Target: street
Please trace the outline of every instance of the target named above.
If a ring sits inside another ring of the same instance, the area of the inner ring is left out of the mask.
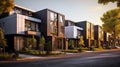
[[[0,63],[0,67],[120,67],[120,50],[114,50],[116,51],[111,51],[95,52],[87,52],[81,53],[74,55],[69,54],[72,56],[63,57],[59,56],[57,57],[56,55],[56,58],[50,59],[41,59],[26,61],[17,61],[2,63]]]

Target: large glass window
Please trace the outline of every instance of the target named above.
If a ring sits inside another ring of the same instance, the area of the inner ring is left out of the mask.
[[[26,20],[25,23],[25,29],[26,31],[31,30],[31,26],[30,21]]]
[[[63,22],[63,16],[60,15],[59,17],[59,21],[62,22]]]
[[[57,32],[57,14],[53,12],[50,12],[50,29],[51,33],[52,33],[56,34]]]
[[[50,25],[51,31],[52,33],[54,28],[52,27],[54,27],[53,22],[52,20],[50,23]]]
[[[80,36],[81,32],[78,28],[77,31],[77,36]]]
[[[52,12],[50,12],[50,20],[53,21],[57,20],[57,14]]]
[[[87,28],[86,26],[87,30],[87,36],[85,37],[90,38],[90,23],[87,23]]]
[[[64,33],[64,26],[61,26],[60,31],[62,33]]]
[[[36,30],[38,33],[39,29],[38,24],[36,24]]]
[[[91,39],[94,39],[94,27],[92,23],[91,25],[91,34],[90,32],[91,36]]]
[[[34,31],[37,29],[35,28],[35,26],[36,28],[35,23],[31,23],[31,30]]]
[[[28,31],[39,31],[39,27],[38,23],[32,21],[26,20],[25,23],[25,30]]]
[[[15,13],[22,14],[22,10],[18,8],[16,8],[14,9]]]

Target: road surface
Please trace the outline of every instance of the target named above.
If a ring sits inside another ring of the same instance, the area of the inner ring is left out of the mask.
[[[23,61],[19,61],[0,63],[0,67],[120,67],[120,50],[114,50],[116,51],[112,51],[96,52],[87,52],[71,55],[73,54],[68,55],[64,57],[65,56],[60,56],[50,59],[39,59],[35,60]]]

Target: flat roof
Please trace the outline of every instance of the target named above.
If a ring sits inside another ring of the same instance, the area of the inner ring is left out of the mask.
[[[15,3],[15,7],[16,7],[26,10],[33,12],[35,12],[35,11],[24,7],[20,6],[16,4]]]

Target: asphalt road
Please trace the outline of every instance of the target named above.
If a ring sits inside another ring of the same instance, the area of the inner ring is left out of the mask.
[[[120,50],[114,50],[116,51],[112,51],[96,52],[88,52],[77,54],[72,55],[71,53],[70,55],[63,57],[65,56],[59,56],[55,58],[51,59],[40,59],[36,60],[24,61],[16,61],[12,62],[0,63],[0,67],[120,67]]]

